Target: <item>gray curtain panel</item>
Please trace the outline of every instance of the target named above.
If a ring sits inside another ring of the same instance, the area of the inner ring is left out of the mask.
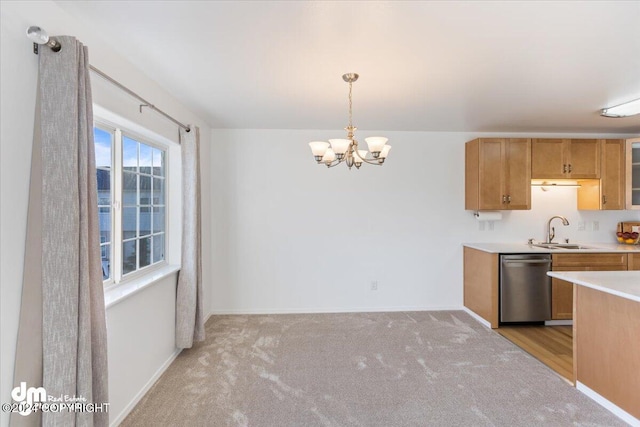
[[[85,403],[108,404],[107,342],[105,312],[100,255],[95,160],[94,155],[92,103],[87,49],[73,37],[57,37],[63,48],[57,53],[47,48],[40,48],[39,65],[39,99],[32,165],[40,170],[32,170],[26,257],[21,314],[21,323],[19,331],[14,382],[17,386],[28,377],[30,382],[34,376],[32,370],[38,373],[41,383],[26,386],[43,386],[49,396],[76,396],[86,399]],[[108,412],[62,412],[42,412],[42,426],[108,426]],[[12,425],[39,423],[36,417],[15,415],[11,419]]]
[[[199,151],[200,137],[198,127],[192,127],[190,133],[180,129],[182,160],[182,252],[181,269],[178,277],[176,311],[176,347],[181,348],[191,348],[194,341],[203,341],[205,337],[201,272],[201,220]]]

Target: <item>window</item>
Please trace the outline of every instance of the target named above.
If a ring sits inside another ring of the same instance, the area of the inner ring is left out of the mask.
[[[165,214],[166,186],[166,150],[124,130],[96,123],[94,130],[95,151],[97,172],[98,202],[103,279],[105,284],[118,283],[127,276],[165,261],[166,226]]]

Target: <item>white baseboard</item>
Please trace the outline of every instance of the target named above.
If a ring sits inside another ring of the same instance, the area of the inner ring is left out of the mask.
[[[491,323],[474,312],[468,308],[466,307],[462,307],[463,310],[481,324],[486,327],[490,329],[492,329],[491,327]]]
[[[415,306],[401,306],[399,307],[362,307],[340,308],[289,308],[273,309],[269,308],[255,309],[212,309],[210,315],[258,314],[293,314],[344,313],[388,312],[421,311],[460,311],[464,308],[460,306],[431,307]]]
[[[134,408],[165,371],[182,351],[181,349],[176,349],[174,352],[155,373],[145,385],[115,419],[110,420],[110,427],[118,426]]]
[[[579,381],[576,381],[576,388],[583,393],[625,422],[629,424],[634,427],[640,427],[640,420],[627,412]]]
[[[545,321],[545,326],[569,326],[573,325],[573,320],[549,320]]]

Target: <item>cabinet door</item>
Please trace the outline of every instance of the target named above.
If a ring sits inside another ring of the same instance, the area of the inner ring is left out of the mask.
[[[613,140],[607,139],[602,142],[601,171],[601,210],[621,210],[625,208],[624,197],[624,178],[625,142],[622,140]]]
[[[505,209],[506,194],[504,187],[504,169],[502,166],[502,160],[504,156],[503,147],[504,139],[481,139],[479,147],[479,209],[490,210],[496,210]]]
[[[531,153],[531,179],[558,179],[567,178],[566,169],[567,171],[567,163],[565,159],[565,140],[561,139],[534,139],[532,143]]]
[[[628,270],[640,270],[640,253],[631,253],[629,254],[628,255]]]
[[[626,140],[626,171],[625,175],[626,201],[626,209],[640,209],[640,137]]]
[[[552,297],[551,316],[553,320],[568,320],[573,318],[573,284],[556,278],[552,278]]]
[[[514,210],[526,210],[531,209],[531,141],[528,139],[508,139],[505,143],[505,159],[504,163],[505,173],[507,201],[507,209]]]
[[[569,153],[567,157],[568,171],[569,172],[567,178],[576,179],[596,179],[600,178],[600,141],[593,139],[571,139],[569,145]]]

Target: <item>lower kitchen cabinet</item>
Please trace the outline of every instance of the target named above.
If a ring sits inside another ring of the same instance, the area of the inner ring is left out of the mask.
[[[500,295],[499,290],[500,270],[499,253],[486,251],[465,246],[463,253],[464,272],[463,276],[464,306],[485,320],[494,328],[499,328],[499,305]],[[552,271],[609,271],[640,270],[640,253],[601,252],[591,253],[552,253]],[[552,278],[551,315],[552,320],[568,320],[573,318],[573,284],[556,278]]]
[[[552,254],[552,271],[618,271],[627,270],[628,259],[627,254],[609,253],[600,253],[578,254],[575,253],[571,254]],[[573,284],[556,278],[552,278],[552,304],[551,311],[553,320],[565,320],[573,318]],[[638,256],[640,259],[640,254],[629,254]]]
[[[499,255],[496,253],[491,253],[467,247],[464,247],[463,258],[464,269],[463,274],[464,306],[466,307],[490,323],[491,328],[498,328],[499,324],[498,312],[499,294]]]

